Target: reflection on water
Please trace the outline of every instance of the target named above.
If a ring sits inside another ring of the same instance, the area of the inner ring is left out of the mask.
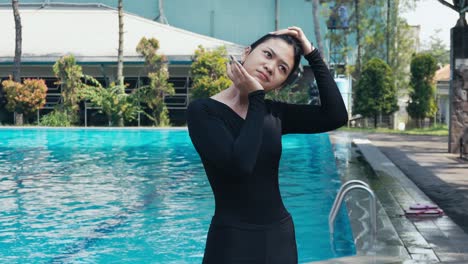
[[[65,262],[102,263],[200,263],[203,252],[206,234],[214,205],[213,197],[202,166],[185,130],[174,131],[164,130],[48,130],[17,129],[13,130],[0,130],[0,224],[0,259],[5,263],[61,263]],[[327,135],[302,135],[285,137],[280,174],[281,189],[285,203],[295,220],[300,260],[307,261],[332,257],[332,252],[323,249],[329,247],[327,218],[336,190],[339,186]],[[348,243],[342,250],[343,255],[353,254],[353,245]]]

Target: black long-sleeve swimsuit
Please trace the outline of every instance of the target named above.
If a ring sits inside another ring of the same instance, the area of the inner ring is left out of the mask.
[[[209,229],[205,251],[204,263],[297,263],[297,253],[294,230],[291,218],[282,201],[278,181],[278,170],[282,149],[281,137],[286,134],[297,133],[320,133],[336,129],[347,123],[347,112],[336,84],[318,51],[314,49],[311,53],[305,56],[315,76],[320,95],[321,106],[292,104],[264,99],[265,94],[262,89],[250,93],[248,110],[245,120],[228,106],[211,98],[199,99],[194,101],[188,106],[187,121],[190,137],[202,161],[215,198],[215,212]]]

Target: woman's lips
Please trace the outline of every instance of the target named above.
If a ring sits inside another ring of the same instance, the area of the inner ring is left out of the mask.
[[[260,71],[257,71],[263,80],[268,81],[269,81],[269,80],[268,76],[264,73]]]

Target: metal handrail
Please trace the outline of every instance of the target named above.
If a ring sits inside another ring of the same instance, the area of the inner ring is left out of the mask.
[[[349,180],[341,186],[337,194],[337,198],[335,199],[331,210],[330,215],[335,214],[337,214],[333,212],[337,210],[338,202],[338,197],[343,194],[343,190],[348,186],[350,185],[357,184],[365,186],[369,188],[370,188],[368,184],[360,180]]]
[[[345,183],[340,189],[334,202],[333,206],[329,215],[329,219],[328,221],[331,238],[333,239],[334,233],[334,223],[338,212],[341,206],[343,200],[346,195],[352,190],[356,189],[360,189],[365,191],[369,193],[370,197],[370,202],[369,200],[370,208],[370,213],[371,235],[371,246],[376,238],[376,229],[377,231],[376,222],[376,201],[374,192],[370,189],[369,185],[362,181],[356,180],[352,180]]]

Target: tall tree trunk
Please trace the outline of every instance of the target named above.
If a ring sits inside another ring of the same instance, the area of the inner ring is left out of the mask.
[[[12,0],[12,5],[15,24],[15,54],[14,58],[13,79],[16,82],[21,82],[21,65],[22,43],[22,28],[20,15],[19,10],[19,5],[18,0]],[[23,125],[23,114],[15,111],[14,115],[15,125]]]
[[[390,28],[391,24],[392,24],[390,20],[391,8],[390,0],[387,0],[387,14],[386,23],[387,21],[386,28],[386,60],[387,64],[391,65],[390,62]]]
[[[279,29],[279,0],[275,0],[275,31]]]
[[[361,40],[360,31],[360,15],[359,4],[359,0],[354,0],[355,6],[356,27],[356,39],[357,49],[356,68],[357,75],[359,78],[361,71],[361,45],[360,38]]]
[[[119,32],[119,36],[118,55],[117,76],[117,85],[120,86],[120,92],[121,94],[125,93],[124,85],[123,68],[123,32],[124,28],[123,17],[123,5],[122,0],[118,0],[118,10]],[[122,116],[120,116],[118,122],[118,126],[121,126],[120,127],[124,125],[124,121]]]
[[[117,85],[123,85],[123,25],[123,7],[122,0],[118,0],[118,12],[119,30],[119,34],[118,55],[117,76]]]
[[[314,31],[318,49],[323,55],[324,53],[324,51],[322,39],[320,27],[319,16],[319,9],[320,5],[319,0],[312,0],[312,12],[314,27]]]
[[[161,23],[165,24],[169,24],[167,18],[166,19],[163,7],[163,0],[159,0],[159,15],[157,19],[158,22]]]

